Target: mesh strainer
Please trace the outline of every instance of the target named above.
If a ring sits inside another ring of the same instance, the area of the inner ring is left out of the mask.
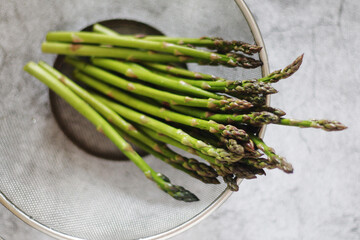
[[[159,239],[170,237],[190,227],[209,214],[230,196],[225,184],[215,185],[206,185],[193,179],[150,156],[143,157],[154,169],[167,175],[175,184],[179,184],[192,191],[200,198],[200,202],[188,203],[176,201],[160,191],[152,182],[146,180],[141,172],[130,161],[104,161],[100,154],[94,154],[71,141],[51,110],[49,93],[46,87],[23,72],[22,67],[30,60],[54,61],[54,56],[41,54],[40,45],[46,32],[52,30],[77,30],[96,22],[100,22],[106,19],[130,19],[145,23],[170,36],[221,36],[228,39],[238,39],[263,45],[259,31],[243,0],[226,0],[220,1],[194,0],[173,1],[163,0],[150,1],[132,0],[77,1],[67,0],[60,1],[50,0],[7,1],[0,0],[0,15],[5,20],[0,22],[0,32],[6,32],[0,45],[1,96],[0,109],[0,202],[25,222],[55,238],[64,239]],[[264,63],[263,69],[247,70],[208,67],[189,64],[188,69],[206,72],[234,79],[256,78],[268,72],[268,67],[265,50],[259,56]],[[97,136],[86,133],[83,139],[90,139],[98,145],[113,148]],[[65,122],[75,129],[83,124],[68,118]],[[112,159],[122,159],[120,153],[113,152]]]

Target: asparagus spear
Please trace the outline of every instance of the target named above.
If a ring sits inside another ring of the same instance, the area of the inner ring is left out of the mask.
[[[53,42],[43,42],[42,45],[42,51],[46,53],[52,53],[66,55],[86,56],[93,57],[108,57],[122,59],[129,61],[138,61],[161,62],[165,63],[172,62],[196,62],[196,60],[192,60],[192,58],[185,56],[175,56],[167,54],[154,53],[153,51],[143,51],[125,48],[119,48],[100,46],[78,44],[74,44]]]
[[[192,79],[211,80],[223,80],[223,78],[217,77],[213,75],[197,72],[190,71],[182,68],[175,67],[171,65],[162,64],[158,63],[146,62],[142,62],[142,64],[146,66],[156,70],[173,74],[179,76],[186,77]]]
[[[209,109],[225,111],[228,110],[236,110],[248,108],[252,107],[252,105],[246,101],[238,99],[232,98],[228,98],[219,100],[211,99],[205,99],[193,98],[186,96],[179,95],[159,90],[140,84],[129,81],[119,77],[104,70],[89,64],[73,59],[67,58],[66,62],[72,65],[83,72],[105,82],[127,91],[144,96],[171,103],[176,104],[199,107],[209,108]]]
[[[255,80],[244,80],[240,81],[230,80],[205,81],[199,80],[194,80],[181,78],[157,71],[153,73],[173,80],[181,81],[189,84],[196,87],[211,91],[230,93],[245,94],[272,94],[277,93],[277,90],[275,89],[269,84]]]
[[[227,53],[226,54],[227,57],[235,59],[238,64],[244,68],[254,68],[257,66],[262,66],[262,62],[253,58],[248,57],[242,54],[231,52]]]
[[[281,118],[279,122],[276,124],[291,126],[295,126],[303,128],[318,128],[322,129],[326,131],[340,131],[346,129],[347,127],[341,123],[337,121],[323,120],[301,120],[293,119]]]
[[[120,115],[125,118],[132,121],[142,125],[147,126],[155,131],[166,135],[180,142],[185,145],[189,146],[196,149],[209,156],[212,156],[216,158],[220,161],[229,162],[235,162],[241,160],[242,156],[237,155],[220,148],[216,148],[190,136],[180,129],[175,128],[162,122],[152,118],[128,108],[121,105],[115,103],[97,95],[92,95],[96,98],[101,101]]]
[[[232,152],[238,154],[243,155],[245,151],[244,147],[240,144],[234,139],[222,137],[220,137],[220,141],[225,144],[227,149]]]
[[[119,33],[101,24],[94,24],[92,27],[93,32],[105,34],[111,36],[118,36],[119,34]]]
[[[172,65],[167,65],[156,63],[142,63],[149,67],[160,71],[182,76],[187,77],[192,79],[213,80],[219,81],[220,80],[225,81],[229,81],[229,80],[211,75],[197,72],[194,72],[187,70],[171,66]],[[300,68],[303,58],[303,54],[302,56],[297,57],[294,61],[282,70],[277,70],[271,73],[265,77],[257,79],[258,82],[274,83],[282,79],[288,78],[296,72]],[[249,81],[248,79],[244,81]]]
[[[231,93],[231,95],[237,98],[248,101],[249,102],[254,106],[257,107],[262,106],[266,106],[266,95],[258,94],[248,94],[250,95],[243,94]]]
[[[180,186],[171,184],[169,179],[164,175],[153,170],[132,148],[116,131],[113,127],[92,108],[88,105],[79,97],[57,79],[50,74],[45,70],[33,62],[29,62],[23,69],[40,80],[65,100],[85,117],[96,126],[97,130],[103,133],[131,160],[136,164],[140,170],[142,170],[146,177],[154,182],[164,191],[176,199],[188,202],[198,201],[198,198],[192,193]]]
[[[189,160],[189,164],[185,165],[173,161],[161,152],[156,151],[141,141],[130,136],[123,131],[119,130],[119,134],[124,138],[141,148],[145,151],[152,155],[169,164],[175,168],[186,173],[191,176],[205,183],[217,184],[221,183],[216,179],[217,173],[212,168],[206,165],[201,163],[194,159]],[[194,165],[196,169],[194,172]],[[209,173],[209,168],[211,170]],[[208,174],[211,173],[211,176]]]
[[[149,35],[140,34],[136,35],[126,35],[124,36],[143,39],[151,41],[167,42],[176,44],[181,45],[187,45],[189,44],[195,46],[206,47],[210,49],[214,49],[220,52],[224,53],[232,51],[241,51],[247,54],[251,55],[259,52],[262,48],[259,46],[254,45],[240,41],[226,41],[221,38],[212,38],[208,37],[194,38],[181,38],[161,36],[155,36]],[[93,31],[96,32],[114,36],[118,36],[120,34],[116,32],[99,24],[95,24],[93,27]]]
[[[200,110],[194,108],[183,106],[170,105],[171,108],[179,112],[192,116],[202,119],[211,120],[221,123],[231,123],[233,122],[250,124],[256,126],[260,126],[264,124],[275,123],[279,122],[280,120],[278,116],[272,113],[264,111],[260,112],[253,112],[246,114],[226,114],[216,113]]]
[[[139,65],[138,64],[115,60],[102,58],[93,58],[92,63],[97,66],[120,73],[128,77],[129,77],[145,81],[155,85],[175,90],[180,92],[187,93],[191,95],[199,97],[206,98],[222,99],[223,97],[219,95],[212,93],[186,83],[183,81],[178,81],[164,77],[154,73]]]
[[[293,172],[293,168],[291,164],[286,161],[285,158],[280,156],[276,154],[274,149],[266,145],[264,141],[260,138],[254,135],[250,135],[251,140],[254,142],[258,149],[259,149],[267,155],[271,163],[275,164],[277,168],[281,169],[282,170],[287,173],[291,173]]]
[[[271,107],[269,106],[263,105],[261,106],[256,106],[248,110],[250,112],[255,112],[264,111],[269,112],[276,115],[276,116],[281,117],[286,115],[286,112],[278,108]]]
[[[242,62],[238,62],[236,58],[229,56],[224,55],[202,50],[196,49],[170,43],[162,42],[157,42],[139,39],[132,39],[127,37],[119,36],[113,36],[102,34],[90,32],[49,32],[46,37],[46,41],[64,42],[68,42],[86,44],[105,44],[122,47],[135,48],[157,51],[162,52],[170,53],[176,56],[188,56],[193,57],[198,59],[202,59],[211,63],[216,63],[231,67],[240,66],[250,68],[255,68],[259,66],[257,63],[255,66],[245,65],[244,66]]]
[[[223,125],[212,121],[208,121],[191,117],[159,107],[138,99],[119,90],[108,87],[106,84],[103,84],[89,77],[84,74],[78,72],[75,73],[75,77],[82,82],[120,102],[141,111],[163,119],[167,121],[171,121],[194,127],[210,131],[212,133],[218,133],[225,137],[232,138],[236,138],[244,141],[248,140],[248,136],[246,132],[233,126],[229,125]]]
[[[277,70],[271,73],[267,76],[263,78],[258,79],[258,81],[263,82],[275,83],[282,79],[288,78],[289,77],[295,73],[300,67],[301,66],[304,54],[302,54],[293,61],[295,62],[293,62],[282,70]]]
[[[192,136],[204,142],[213,146],[221,148],[225,147],[225,146],[221,141],[220,143],[219,138],[217,135],[209,133],[208,131],[201,130],[197,128],[185,126],[180,127],[187,133]]]
[[[250,169],[248,165],[241,165],[239,163],[239,166],[237,166],[238,171],[235,174],[235,175],[237,178],[246,179],[253,179],[257,178],[256,174],[263,175],[266,173],[262,170],[259,170],[262,172],[252,171],[255,170],[251,168]],[[260,169],[255,169],[258,170]]]

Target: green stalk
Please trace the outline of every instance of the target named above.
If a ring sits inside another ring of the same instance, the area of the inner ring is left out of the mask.
[[[203,131],[197,128],[184,126],[182,128],[185,132],[194,137],[208,144],[221,148],[225,147],[225,145],[221,142],[219,140],[219,136],[214,134],[212,134],[207,131]]]
[[[175,104],[207,108],[215,110],[234,110],[245,109],[253,106],[246,101],[233,98],[224,99],[220,100],[210,99],[205,99],[193,98],[186,96],[179,95],[159,90],[140,84],[132,82],[117,76],[106,71],[102,69],[86,63],[81,61],[76,60],[71,58],[66,58],[65,61],[83,72],[100,80],[108,83],[121,89],[158,100]]]
[[[201,129],[206,130],[212,133],[218,133],[225,137],[229,138],[229,137],[238,139],[244,141],[248,141],[248,136],[246,132],[233,126],[229,125],[224,125],[211,121],[204,120],[188,116],[175,112],[166,109],[146,102],[138,99],[117,89],[112,88],[91,78],[84,74],[77,72],[75,74],[76,78],[87,85],[120,102],[140,111],[163,119],[167,121],[175,122],[194,127]]]
[[[282,79],[288,78],[289,77],[295,73],[300,67],[301,66],[304,54],[302,54],[302,55],[298,57],[289,65],[282,70],[277,70],[271,73],[267,76],[263,78],[258,79],[258,81],[263,82],[271,83],[275,83]]]
[[[146,66],[159,71],[176,75],[192,79],[207,80],[221,80],[222,78],[217,77],[213,75],[190,71],[185,69],[163,64],[157,63],[143,62],[142,64]]]
[[[119,33],[111,29],[100,24],[94,24],[92,27],[93,32],[105,34],[111,36],[116,36],[120,35]]]
[[[229,56],[224,55],[202,50],[187,47],[170,43],[162,42],[157,42],[139,39],[131,38],[120,36],[113,36],[102,34],[90,32],[49,32],[46,37],[47,41],[63,42],[67,42],[87,44],[101,44],[117,46],[122,47],[143,49],[156,51],[170,53],[176,56],[188,56],[209,61],[210,63],[214,63],[223,64],[227,66],[233,67],[238,66],[243,66],[241,62],[237,62],[236,58]],[[245,67],[250,67],[246,65]]]
[[[266,154],[267,155],[269,159],[271,164],[273,164],[278,168],[282,170],[287,173],[291,173],[293,172],[293,168],[291,164],[286,161],[285,158],[280,156],[276,154],[274,149],[266,145],[264,141],[261,138],[254,135],[250,135],[251,140],[255,143],[256,147]]]
[[[281,118],[279,122],[276,124],[290,126],[294,126],[304,128],[318,128],[322,129],[326,131],[340,131],[346,129],[347,127],[341,123],[337,121],[325,120],[301,120],[293,119]]]
[[[202,119],[211,120],[221,123],[234,123],[232,122],[241,123],[246,123],[255,126],[261,126],[265,124],[275,123],[279,123],[279,117],[273,113],[262,111],[264,112],[254,112],[247,114],[222,114],[216,113],[200,110],[194,108],[182,106],[171,105],[170,107],[175,110],[184,114]]]
[[[224,53],[232,51],[241,51],[245,53],[250,55],[259,52],[262,48],[258,46],[247,43],[240,41],[226,41],[220,38],[212,38],[208,37],[196,38],[183,38],[175,37],[159,36],[139,34],[140,35],[121,35],[123,36],[143,39],[151,41],[166,42],[172,43],[180,45],[190,45],[203,47],[207,47],[210,49],[214,49],[220,52]],[[99,33],[115,36],[119,36],[119,33],[116,32],[99,24],[95,24],[93,27],[93,31]]]
[[[188,159],[191,165],[197,165],[197,169],[198,170],[194,171],[193,167],[189,166],[190,165],[185,165],[185,167],[181,164],[175,162],[168,157],[164,154],[160,152],[155,151],[154,149],[150,147],[146,144],[141,141],[130,136],[123,131],[119,130],[119,134],[124,138],[136,145],[145,151],[161,160],[175,168],[201,181],[208,184],[210,183],[213,184],[220,184],[220,183],[216,178],[217,174],[216,174],[215,170],[204,164],[200,164],[197,160],[193,159]],[[211,169],[212,176],[208,177],[209,173],[208,170]],[[206,166],[206,168],[201,168],[202,166]],[[191,163],[196,163],[194,164]]]
[[[131,63],[122,61],[100,58],[93,58],[92,63],[97,66],[120,73],[126,76],[148,82],[152,84],[185,93],[187,93],[194,96],[206,98],[222,99],[223,97],[219,95],[212,93],[186,83],[183,81],[178,81],[158,75],[135,63]]]
[[[211,91],[230,93],[247,94],[272,94],[277,93],[277,90],[267,83],[256,81],[258,80],[244,80],[240,81],[228,80],[206,81],[186,79],[170,75],[162,72],[157,71],[153,73],[167,78],[173,80],[180,82],[184,82],[196,87]]]
[[[99,46],[78,44],[74,44],[53,42],[43,42],[42,45],[42,51],[45,53],[52,53],[56,54],[77,56],[100,57],[108,57],[127,60],[128,61],[138,61],[161,62],[165,63],[174,62],[191,62],[191,58],[184,56],[175,56],[167,54],[163,54],[155,53],[151,51],[143,51],[131,49],[123,48],[117,48],[105,46]]]
[[[189,202],[196,201],[199,199],[195,195],[186,190],[182,187],[171,184],[169,179],[164,175],[153,170],[132,148],[116,131],[113,127],[92,108],[84,101],[74,93],[61,82],[35,63],[30,61],[23,69],[40,80],[77,110],[81,114],[96,126],[97,130],[103,133],[144,173],[147,178],[153,181],[164,191],[176,199]]]
[[[116,103],[115,103],[97,95],[92,95],[97,99],[101,101],[120,115],[125,118],[138,124],[146,126],[158,132],[166,135],[180,142],[185,145],[189,146],[196,149],[209,156],[212,156],[216,158],[220,161],[229,162],[234,162],[238,161],[243,157],[232,153],[220,148],[215,148],[201,141],[190,136],[180,129],[175,128],[162,122],[152,118]]]

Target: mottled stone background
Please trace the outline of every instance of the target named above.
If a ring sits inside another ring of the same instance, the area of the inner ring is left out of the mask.
[[[262,1],[248,0],[247,2],[255,17],[263,35],[269,56],[271,70],[281,68],[301,53],[305,53],[304,63],[301,69],[292,79],[278,83],[275,87],[281,92],[272,98],[272,105],[277,106],[287,111],[289,116],[297,118],[325,118],[336,119],[345,123],[350,129],[341,133],[328,133],[318,130],[300,129],[277,126],[268,126],[265,139],[294,165],[295,171],[293,175],[286,175],[278,171],[272,171],[257,180],[243,182],[239,192],[235,194],[219,209],[209,217],[191,229],[173,238],[178,240],[183,239],[203,239],[212,240],[223,239],[234,240],[243,239],[247,240],[264,239],[326,239],[335,240],[342,239],[353,240],[360,239],[360,140],[355,134],[360,130],[358,121],[360,96],[359,78],[360,40],[360,1],[354,0],[314,0],[292,1],[280,0]],[[2,206],[0,206],[0,236],[6,240],[31,239],[45,240],[50,238],[31,228],[16,218]]]

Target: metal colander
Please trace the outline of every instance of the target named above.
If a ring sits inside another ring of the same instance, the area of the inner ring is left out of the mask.
[[[175,200],[159,190],[155,184],[147,180],[142,173],[129,161],[104,161],[105,158],[122,159],[121,153],[113,150],[113,146],[94,130],[85,120],[76,118],[74,114],[56,115],[54,107],[61,110],[66,107],[50,98],[47,87],[24,72],[21,68],[29,61],[45,60],[49,63],[54,62],[55,56],[41,53],[40,45],[47,31],[56,30],[78,30],[94,23],[109,19],[129,19],[149,25],[170,36],[221,36],[228,39],[238,39],[263,45],[259,31],[251,15],[243,1],[224,0],[220,1],[194,0],[173,1],[163,0],[150,1],[132,0],[77,1],[67,0],[60,1],[48,0],[8,1],[0,0],[0,32],[6,32],[0,45],[0,97],[0,202],[25,222],[55,238],[64,239],[155,239],[170,237],[193,225],[210,213],[231,195],[225,184],[215,185],[206,185],[173,168],[151,156],[143,157],[154,169],[167,175],[174,184],[181,185],[193,192],[199,197],[200,201],[192,203],[186,203]],[[207,67],[189,64],[188,69],[206,72],[232,79],[256,78],[268,72],[268,68],[265,50],[259,55],[265,64],[262,69],[249,70]],[[82,140],[77,145],[72,135],[63,131],[65,126],[78,133]],[[58,121],[61,116],[65,119],[61,126]],[[111,158],[101,154],[111,151]],[[95,148],[108,149],[101,153]],[[89,149],[85,149],[84,144],[90,145]]]

